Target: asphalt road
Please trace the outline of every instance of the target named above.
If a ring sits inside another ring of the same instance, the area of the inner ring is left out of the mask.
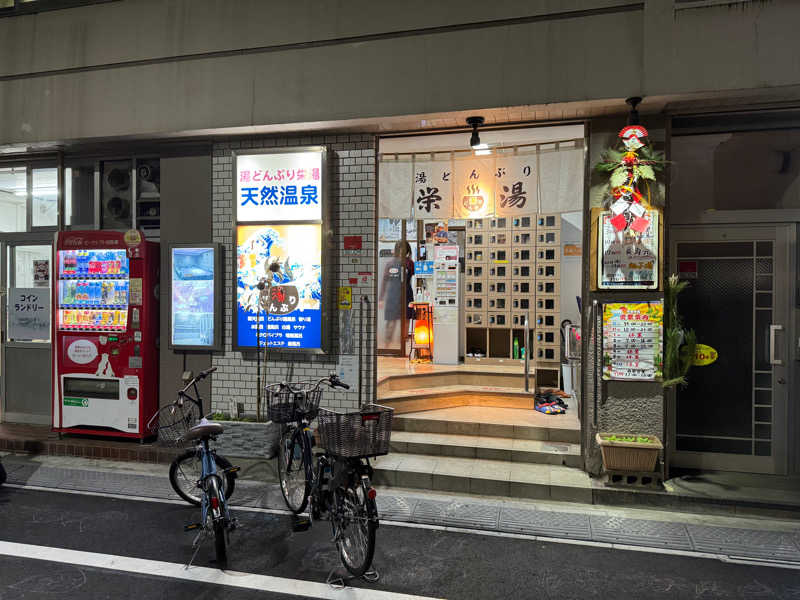
[[[135,598],[179,600],[183,598],[224,598],[228,599],[322,597],[321,589],[344,599],[359,595],[332,591],[323,585],[330,569],[340,567],[327,523],[318,523],[308,532],[292,533],[288,516],[240,510],[236,513],[244,527],[234,533],[229,553],[230,572],[215,583],[187,581],[186,576],[221,576],[213,566],[213,547],[209,541],[195,559],[196,571],[182,569],[190,557],[193,534],[183,532],[183,524],[197,520],[198,509],[184,505],[17,489],[4,487],[0,489],[0,565],[0,600]],[[382,575],[378,583],[357,582],[363,599],[375,596],[374,590],[429,597],[477,599],[523,598],[582,599],[719,598],[800,599],[800,570],[725,563],[716,560],[591,546],[383,524],[380,528],[374,564]],[[72,564],[63,562],[74,551],[119,557],[111,568],[90,567],[79,556]],[[29,549],[16,553],[17,544],[55,549],[32,555]],[[267,579],[272,588],[249,589],[250,579],[245,574],[265,576],[253,583],[254,588]],[[136,559],[159,561],[144,569]],[[164,565],[164,576],[155,574]]]

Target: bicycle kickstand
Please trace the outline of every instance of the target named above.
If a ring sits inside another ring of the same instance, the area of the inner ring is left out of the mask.
[[[343,589],[347,587],[348,582],[357,579],[362,579],[371,583],[377,581],[380,576],[377,570],[373,567],[368,570],[361,577],[357,577],[349,575],[344,575],[335,568],[331,569],[327,577],[326,582],[332,589]]]

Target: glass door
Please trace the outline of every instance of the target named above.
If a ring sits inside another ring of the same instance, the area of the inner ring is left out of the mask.
[[[787,410],[792,360],[791,352],[790,309],[796,278],[793,271],[794,232],[792,226],[721,226],[673,227],[671,231],[671,263],[681,278],[691,284],[679,297],[679,309],[686,326],[696,331],[698,343],[710,346],[719,353],[716,361],[706,366],[695,366],[689,371],[687,387],[677,389],[671,418],[672,464],[683,467],[758,473],[785,474],[787,469]]]
[[[2,420],[7,421],[45,424],[50,422],[51,374],[51,350],[50,339],[52,311],[51,302],[51,288],[54,270],[52,263],[52,245],[40,234],[25,242],[12,241],[2,244],[3,284],[4,295],[2,299],[2,380],[0,384],[2,391]]]
[[[377,325],[377,354],[385,355],[402,356],[406,354],[406,343],[408,323],[406,307],[411,300],[407,292],[412,282],[408,281],[410,272],[407,266],[407,260],[414,260],[414,254],[407,258],[407,221],[400,219],[379,219],[378,232],[378,248],[377,271],[378,282]]]

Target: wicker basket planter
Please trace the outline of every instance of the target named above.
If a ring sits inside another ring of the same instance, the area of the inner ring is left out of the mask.
[[[596,433],[596,440],[601,450],[604,469],[608,471],[623,471],[654,472],[659,453],[664,447],[657,436],[604,433]],[[618,437],[634,437],[638,440],[646,437],[648,441],[624,441],[607,439],[613,436]]]

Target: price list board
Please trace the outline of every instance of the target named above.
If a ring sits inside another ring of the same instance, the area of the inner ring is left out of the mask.
[[[662,379],[663,359],[663,301],[639,303],[604,303],[603,318],[603,380],[627,380],[654,381]]]

